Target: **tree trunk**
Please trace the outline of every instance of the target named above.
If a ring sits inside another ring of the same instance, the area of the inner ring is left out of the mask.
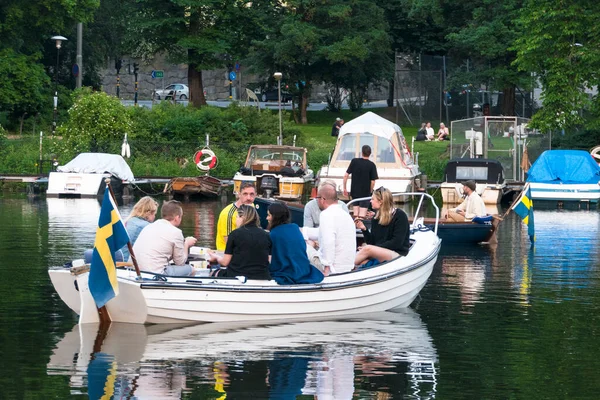
[[[20,122],[19,135],[22,136],[23,134],[23,128],[25,116],[27,115],[27,112],[26,112],[22,114],[20,118]]]
[[[394,106],[395,88],[395,79],[391,78],[388,82],[389,87],[388,88],[388,94],[387,105],[388,107],[392,107]]]
[[[505,116],[515,116],[515,87],[513,86],[503,88],[502,114]]]
[[[307,109],[309,98],[309,93],[306,89],[302,91],[301,96],[301,100],[299,105],[300,109],[300,116],[301,124],[304,124],[302,125],[308,124],[307,115]]]
[[[188,66],[188,82],[190,98],[189,100],[193,106],[199,108],[207,104],[206,99],[204,95],[202,79],[202,71],[196,69],[195,65],[190,63]]]

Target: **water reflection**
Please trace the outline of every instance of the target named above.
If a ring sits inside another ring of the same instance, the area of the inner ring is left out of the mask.
[[[263,325],[219,323],[189,326],[112,324],[106,332],[99,331],[97,325],[75,326],[56,346],[48,364],[48,374],[68,375],[71,393],[88,391],[91,399],[107,396],[147,399],[152,398],[180,398],[185,394],[206,395],[202,398],[234,398],[239,395],[257,398],[289,399],[302,394],[320,399],[379,398],[398,395],[413,398],[434,398],[436,393],[437,354],[427,329],[415,312],[409,309],[398,312],[388,312],[335,321],[309,321]]]

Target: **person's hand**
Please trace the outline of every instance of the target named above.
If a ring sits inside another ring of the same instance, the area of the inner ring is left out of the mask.
[[[346,197],[348,197],[348,193],[346,189],[343,190],[343,195]]]
[[[208,260],[209,262],[216,263],[218,259],[218,255],[215,251],[211,250],[208,250],[207,254]]]
[[[310,246],[314,248],[316,247],[316,245],[315,241],[311,240],[307,240],[306,242],[308,246]]]
[[[192,246],[196,244],[197,240],[195,237],[189,237],[185,238],[185,243],[188,247]]]
[[[366,214],[366,219],[371,219],[375,216],[375,212],[370,210],[368,210]]]
[[[354,221],[357,228],[362,230],[366,230],[366,226],[364,224],[362,220],[358,219]]]

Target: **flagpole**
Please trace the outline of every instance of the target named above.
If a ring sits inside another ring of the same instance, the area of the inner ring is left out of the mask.
[[[141,278],[141,274],[133,249],[131,242],[132,241],[128,241],[127,245],[129,250],[132,261],[138,278]],[[110,184],[110,179],[106,177],[105,182],[106,184],[112,199],[115,204],[117,203],[116,200],[114,193]]]
[[[521,198],[524,192],[527,185],[527,183],[523,188],[521,192],[512,203],[506,212],[501,216],[493,216],[494,221],[496,219],[499,221],[494,226],[494,222],[492,222],[492,229],[485,241],[490,243],[495,236],[500,224],[518,202]]]

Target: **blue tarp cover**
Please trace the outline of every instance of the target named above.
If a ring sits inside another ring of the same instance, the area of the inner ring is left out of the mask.
[[[541,183],[585,184],[597,184],[600,180],[600,168],[593,158],[588,152],[581,150],[548,150],[541,154],[539,158],[533,164],[528,173],[528,182]]]

